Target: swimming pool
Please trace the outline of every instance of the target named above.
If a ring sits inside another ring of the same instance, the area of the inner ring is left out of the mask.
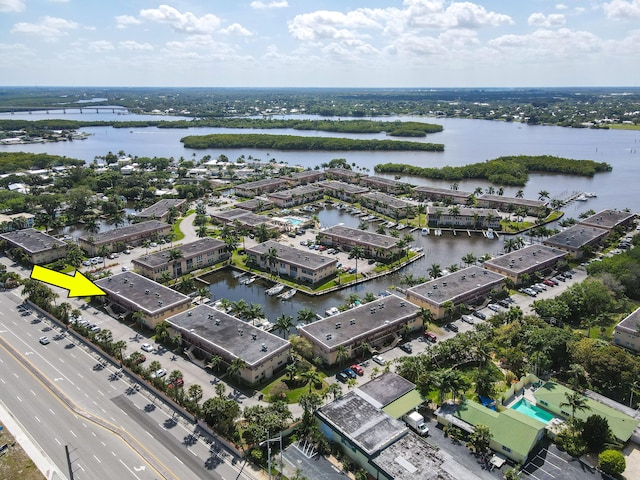
[[[294,226],[298,226],[303,223],[303,220],[296,218],[290,217],[286,217],[285,220],[289,223]]]
[[[526,415],[537,420],[546,425],[555,417],[553,414],[529,402],[525,398],[521,398],[521,399],[511,406],[510,408]]]

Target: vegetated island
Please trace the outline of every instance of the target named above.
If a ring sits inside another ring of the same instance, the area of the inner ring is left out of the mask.
[[[0,120],[0,129],[5,131],[20,130],[34,131],[71,129],[76,130],[83,127],[110,126],[114,128],[142,128],[146,127],[169,128],[194,128],[199,127],[246,129],[278,129],[311,130],[344,133],[379,133],[386,132],[388,136],[401,137],[424,137],[429,134],[443,131],[442,125],[417,122],[404,122],[400,121],[386,122],[367,120],[310,120],[255,118],[207,118],[203,119],[169,121],[165,120],[119,121],[80,121],[56,119],[32,121],[22,120]]]
[[[11,174],[22,170],[37,169],[48,169],[57,166],[81,166],[85,164],[85,160],[76,159],[43,153],[9,152],[0,152],[0,174]]]
[[[188,136],[184,137],[180,140],[186,148],[200,149],[215,148],[248,148],[282,150],[313,151],[429,151],[439,152],[444,151],[444,144],[439,144],[389,140],[363,140],[329,137],[307,137],[287,135],[249,134],[210,134],[212,135]]]
[[[494,184],[512,186],[524,186],[528,180],[528,173],[553,173],[593,177],[597,173],[612,171],[612,166],[605,162],[596,162],[592,160],[577,160],[545,155],[541,156],[504,156],[482,162],[457,167],[447,166],[440,168],[419,167],[414,165],[390,163],[376,165],[374,169],[376,173],[402,174],[441,180],[457,181],[467,179],[485,179]]]

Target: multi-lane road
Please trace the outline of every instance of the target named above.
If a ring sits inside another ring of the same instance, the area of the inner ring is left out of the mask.
[[[86,346],[69,335],[65,335],[45,319],[39,319],[36,314],[23,315],[16,309],[22,298],[12,292],[2,292],[0,298],[0,399],[8,411],[27,431],[32,440],[48,457],[62,476],[71,478],[64,446],[68,446],[71,469],[75,480],[112,478],[125,479],[241,479],[250,480],[254,478],[241,461],[233,461],[231,454],[222,449],[214,453],[205,437],[198,436],[193,425],[173,413],[143,386],[139,391],[132,388],[133,380],[116,375],[117,368],[111,365],[101,366],[99,357]],[[38,341],[44,334],[52,341],[44,346]]]

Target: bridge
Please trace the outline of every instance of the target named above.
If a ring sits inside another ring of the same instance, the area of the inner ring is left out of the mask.
[[[63,114],[70,113],[78,113],[82,114],[87,113],[95,113],[97,114],[102,112],[124,114],[129,114],[129,110],[125,107],[115,106],[91,106],[75,107],[77,106],[69,107],[34,107],[12,106],[0,106],[0,112],[13,114],[18,113],[26,113],[31,114],[34,112],[46,112],[47,114],[51,112],[58,112],[62,111]]]

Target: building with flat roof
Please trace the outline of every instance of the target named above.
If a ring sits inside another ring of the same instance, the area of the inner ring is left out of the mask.
[[[431,311],[435,319],[443,319],[447,313],[446,304],[451,301],[457,308],[460,304],[474,305],[479,303],[493,290],[503,289],[505,276],[476,266],[471,266],[407,289],[406,294],[407,299],[419,306],[427,308]]]
[[[399,239],[391,236],[361,230],[340,225],[336,225],[320,231],[317,235],[318,242],[327,246],[334,247],[338,247],[346,251],[350,251],[352,247],[357,246],[363,247],[366,257],[385,259],[391,258],[395,255],[399,254],[401,250],[398,245]]]
[[[607,209],[590,216],[580,221],[579,224],[602,228],[610,230],[620,226],[627,227],[632,223],[635,218],[635,214],[628,212],[610,209]]]
[[[498,412],[473,401],[464,399],[460,404],[449,402],[444,403],[436,412],[438,423],[445,426],[453,425],[468,433],[472,433],[476,425],[483,425],[488,426],[492,436],[489,447],[493,450],[519,464],[525,464],[545,435],[545,424],[516,410],[508,409]]]
[[[307,203],[314,202],[324,198],[324,190],[321,186],[315,185],[301,185],[291,189],[279,191],[267,194],[267,198],[277,206],[281,208],[289,208]]]
[[[427,186],[418,186],[413,189],[413,196],[422,200],[437,201],[447,201],[453,204],[467,204],[470,198],[473,194],[472,192]]]
[[[192,271],[212,265],[229,258],[230,254],[226,247],[226,243],[220,240],[207,237],[179,246],[174,247],[172,250],[176,250],[180,252],[181,256],[173,260],[170,257],[170,250],[166,250],[144,255],[132,261],[136,271],[153,280],[158,280],[165,272],[171,275],[171,278],[176,278]]]
[[[325,178],[333,180],[339,180],[350,183],[359,183],[360,179],[368,175],[360,173],[349,169],[341,168],[327,168],[324,170]]]
[[[191,298],[134,272],[124,272],[95,281],[96,285],[106,292],[106,298],[100,297],[107,303],[107,307],[116,315],[119,311],[124,314],[133,313],[140,311],[142,315],[142,324],[148,328],[153,329],[158,324],[169,317],[186,310],[191,307]]]
[[[375,348],[381,348],[399,338],[408,331],[422,330],[422,321],[419,307],[410,302],[395,295],[390,295],[375,301],[364,304],[324,319],[316,321],[310,324],[298,326],[298,334],[309,340],[312,346],[314,357],[320,357],[327,365],[334,365],[337,361],[338,351],[345,348],[350,358],[358,354],[360,346],[365,343]]]
[[[598,415],[604,417],[607,421],[612,434],[619,441],[623,443],[628,441],[640,423],[640,420],[591,398],[585,396],[587,410],[575,410],[575,418],[583,421],[592,415]],[[555,382],[549,381],[533,392],[537,405],[551,412],[564,418],[565,420],[571,418],[571,411],[570,407],[566,406],[567,396],[575,393],[574,391]]]
[[[252,199],[235,204],[235,208],[243,209],[255,213],[271,209],[275,205],[271,201],[265,198],[254,198]]]
[[[104,247],[111,252],[124,250],[128,244],[134,246],[140,245],[146,240],[156,239],[168,235],[171,231],[171,225],[157,220],[149,220],[147,221],[133,224],[115,229],[88,235],[84,235],[78,238],[78,243],[81,248],[86,251],[88,255],[93,256],[98,254],[102,247]]]
[[[398,194],[408,192],[412,189],[409,184],[396,180],[378,176],[361,176],[359,182],[359,184],[376,190],[390,194]]]
[[[337,264],[336,258],[288,246],[275,241],[270,240],[246,249],[248,259],[264,270],[275,272],[279,275],[288,277],[297,282],[308,284],[315,284],[335,275]],[[273,264],[269,255],[270,250],[274,248],[278,255]]]
[[[234,191],[237,196],[250,198],[267,193],[273,192],[285,188],[287,188],[288,184],[286,180],[282,178],[270,178],[241,184],[234,186]]]
[[[567,252],[551,247],[544,245],[531,245],[493,258],[483,263],[484,268],[500,274],[512,280],[516,286],[522,283],[523,274],[530,278],[537,273],[544,275],[553,270],[556,266],[557,262],[567,256]]]
[[[618,323],[614,329],[614,343],[619,346],[626,348],[640,354],[640,307],[633,312]]]
[[[31,228],[16,230],[0,234],[0,239],[6,241],[8,251],[17,248],[21,249],[26,254],[28,261],[32,264],[37,265],[50,263],[66,256],[67,252],[67,244],[47,234]]]
[[[225,224],[233,224],[237,223],[240,226],[246,228],[251,231],[255,231],[258,226],[265,224],[269,229],[276,230],[282,229],[278,226],[268,217],[256,214],[241,208],[232,208],[234,209],[220,211],[212,213],[211,216],[212,220],[218,223]]]
[[[368,188],[353,184],[351,184],[336,180],[326,180],[317,183],[322,187],[327,195],[350,203],[356,202],[361,194],[368,192]]]
[[[302,171],[294,172],[281,177],[280,178],[284,179],[291,186],[303,185],[316,182],[324,179],[325,175],[324,171],[318,170],[304,170]]]
[[[596,245],[605,239],[609,235],[609,230],[603,228],[588,226],[580,224],[576,224],[559,233],[552,236],[544,240],[543,244],[568,252],[573,258],[578,258],[582,257],[584,248]]]
[[[31,228],[34,226],[35,215],[27,212],[21,212],[23,213],[7,214],[0,214],[0,232],[5,232],[22,229]]]
[[[186,199],[163,199],[138,213],[136,216],[141,219],[158,220],[166,223],[171,208],[175,208],[182,212],[186,206]]]
[[[477,197],[477,206],[484,208],[493,208],[507,212],[514,211],[519,208],[525,208],[528,215],[537,215],[539,210],[546,208],[547,202],[540,200],[524,199],[526,198],[509,197],[497,195],[485,194]]]
[[[188,351],[198,357],[208,360],[214,356],[219,356],[228,365],[238,358],[245,362],[245,366],[239,371],[240,378],[247,383],[253,385],[270,378],[279,370],[285,367],[289,361],[290,345],[288,341],[253,326],[235,317],[219,311],[207,305],[200,305],[175,315],[167,319],[171,333],[179,334]]]
[[[415,206],[409,202],[388,194],[376,191],[369,192],[359,195],[359,201],[363,207],[365,207],[383,215],[391,217],[397,220],[409,216],[413,216]]]
[[[436,228],[441,227],[468,229],[486,229],[491,228],[495,230],[500,230],[502,217],[499,211],[495,209],[476,208],[459,206],[441,207],[427,206],[427,217],[428,225]]]

